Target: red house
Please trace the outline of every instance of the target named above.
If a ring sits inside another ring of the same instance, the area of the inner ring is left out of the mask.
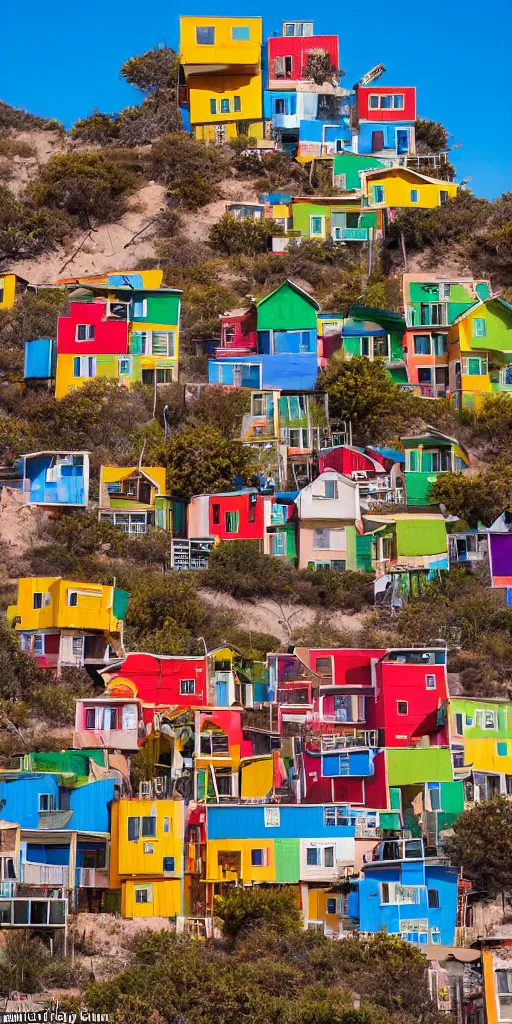
[[[369,703],[368,727],[379,731],[382,743],[386,747],[416,747],[423,737],[428,737],[430,746],[445,746],[449,744],[447,717],[441,710],[448,698],[446,667],[446,652],[443,647],[387,650],[377,663],[375,670],[375,700]]]
[[[114,304],[101,300],[90,302],[71,302],[69,314],[58,318],[57,346],[57,354],[89,355],[100,354],[125,354],[128,350],[128,324],[126,319],[119,319],[112,317],[110,307]]]
[[[339,46],[338,37],[334,35],[284,35],[280,37],[273,37],[268,39],[268,88],[272,90],[281,90],[295,87],[297,82],[310,80],[307,69],[309,56],[320,52],[329,55],[331,66],[339,68]]]
[[[351,478],[353,474],[364,473],[374,476],[385,472],[383,465],[375,458],[358,449],[345,445],[341,445],[319,454],[319,468],[320,474],[326,470],[331,469]]]
[[[208,495],[193,496],[188,507],[188,537],[194,539],[204,537],[217,537],[223,541],[231,539],[242,540],[264,540],[266,527],[271,525],[271,508],[275,500],[273,496],[260,494],[256,489],[249,488],[244,490]]]
[[[219,316],[221,323],[221,344],[215,351],[216,358],[238,355],[239,356],[247,355],[257,351],[257,318],[256,309],[252,306],[232,310]]]
[[[130,653],[124,660],[102,672],[103,677],[108,686],[110,695],[114,696],[129,683],[134,692],[144,705],[168,708],[175,705],[185,707],[206,705],[208,701],[208,671],[207,656],[196,657],[155,655],[143,653]]]
[[[357,92],[358,118],[365,121],[378,122],[414,122],[416,118],[416,87],[398,87],[370,85],[363,87],[358,87]]]

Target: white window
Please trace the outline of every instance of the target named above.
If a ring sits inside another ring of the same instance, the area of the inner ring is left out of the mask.
[[[144,843],[143,846],[143,850],[144,854],[153,854],[154,852],[154,844],[152,843]]]
[[[337,480],[326,480],[324,483],[325,497],[331,499],[337,499]]]
[[[152,336],[152,354],[169,357],[174,357],[175,349],[175,336],[174,332],[159,332],[153,331]]]
[[[83,657],[84,643],[85,638],[81,636],[76,636],[72,638],[72,652],[73,656]]]
[[[94,378],[96,375],[96,357],[84,356],[80,357],[78,356],[73,358],[73,376],[76,378]]]
[[[136,320],[148,317],[147,316],[147,299],[141,300],[135,300],[133,304],[133,319]]]
[[[450,301],[450,291],[451,287],[450,283],[443,282],[439,284],[439,299],[445,301]]]
[[[187,694],[191,695],[195,694],[195,679],[181,679],[180,682],[180,694],[184,695]]]
[[[496,710],[489,710],[477,709],[475,713],[475,723],[477,727],[484,729],[498,729],[498,718]]]
[[[264,809],[264,827],[269,828],[280,827],[280,808],[272,806],[265,806]]]
[[[95,326],[92,324],[78,324],[76,328],[76,341],[81,342],[93,340],[95,335]]]
[[[54,811],[56,808],[55,794],[39,794],[39,812]]]
[[[436,675],[427,674],[425,677],[426,685],[426,690],[436,690]]]
[[[502,969],[495,970],[496,982],[496,989],[498,994],[499,1010],[499,1021],[508,1021],[512,1020],[512,970]]]
[[[419,904],[421,892],[424,887],[403,885],[397,882],[380,883],[381,905],[400,904]]]
[[[147,904],[152,903],[152,885],[146,885],[144,886],[135,886],[135,902],[139,904]]]

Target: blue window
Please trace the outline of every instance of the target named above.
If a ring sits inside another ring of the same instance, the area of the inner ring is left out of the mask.
[[[378,109],[379,105],[379,96],[374,94],[369,96],[369,108],[372,109]]]
[[[326,898],[326,911],[327,915],[335,915],[337,911],[337,902],[336,898]]]
[[[250,40],[250,26],[232,26],[232,41],[246,41]]]
[[[393,97],[393,109],[404,109],[404,94],[395,94]]]
[[[217,103],[216,99],[210,99],[210,112],[212,115],[216,115],[217,111]]]
[[[203,45],[213,45],[215,42],[215,27],[210,27],[196,26],[196,43]]]
[[[431,354],[431,340],[428,335],[414,336],[413,341],[414,349],[414,353],[420,355],[427,355]]]
[[[501,742],[497,742],[497,752],[498,756],[507,756],[508,752],[508,745],[506,741]]]
[[[319,848],[315,847],[308,847],[306,853],[306,861],[308,866],[316,866],[320,864],[320,852]]]
[[[375,185],[371,188],[373,188],[373,203],[384,203],[384,186],[379,185]]]
[[[267,860],[267,853],[266,849],[251,849],[251,862],[252,866],[266,866]]]
[[[475,338],[486,337],[486,322],[484,318],[473,318],[473,337]]]
[[[241,100],[240,96],[235,96],[234,99],[234,111],[236,112],[240,112],[241,110]]]
[[[169,873],[173,873],[175,869],[175,857],[163,857],[163,874]]]
[[[221,99],[220,104],[220,112],[223,113],[229,113],[230,109],[230,103],[229,98],[227,99]]]
[[[411,189],[410,194],[410,198],[411,202],[418,202],[419,200],[419,191],[416,189]]]

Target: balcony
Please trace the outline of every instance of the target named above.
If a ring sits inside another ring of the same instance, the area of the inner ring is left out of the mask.
[[[106,748],[111,750],[132,751],[138,751],[138,728],[131,729],[111,729],[77,730],[74,734],[73,745],[76,749],[91,747],[97,747]]]
[[[25,885],[44,886],[68,888],[68,866],[24,861],[21,866],[21,883]]]
[[[332,735],[321,735],[321,749],[322,753],[330,753],[354,747],[367,747],[376,748],[380,745],[378,730],[371,730],[356,732],[354,729],[353,733],[347,733]]]

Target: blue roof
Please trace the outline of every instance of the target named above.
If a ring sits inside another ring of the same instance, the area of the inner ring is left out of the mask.
[[[378,453],[384,457],[392,460],[398,462],[405,462],[405,457],[403,453],[391,448],[383,447],[370,446],[372,450]]]
[[[379,325],[370,321],[359,321],[352,319],[347,319],[344,323],[342,331],[342,336],[386,336],[386,331]]]
[[[293,502],[299,493],[299,491],[295,491],[293,492],[276,492],[275,496],[278,503],[280,502],[283,503]]]

